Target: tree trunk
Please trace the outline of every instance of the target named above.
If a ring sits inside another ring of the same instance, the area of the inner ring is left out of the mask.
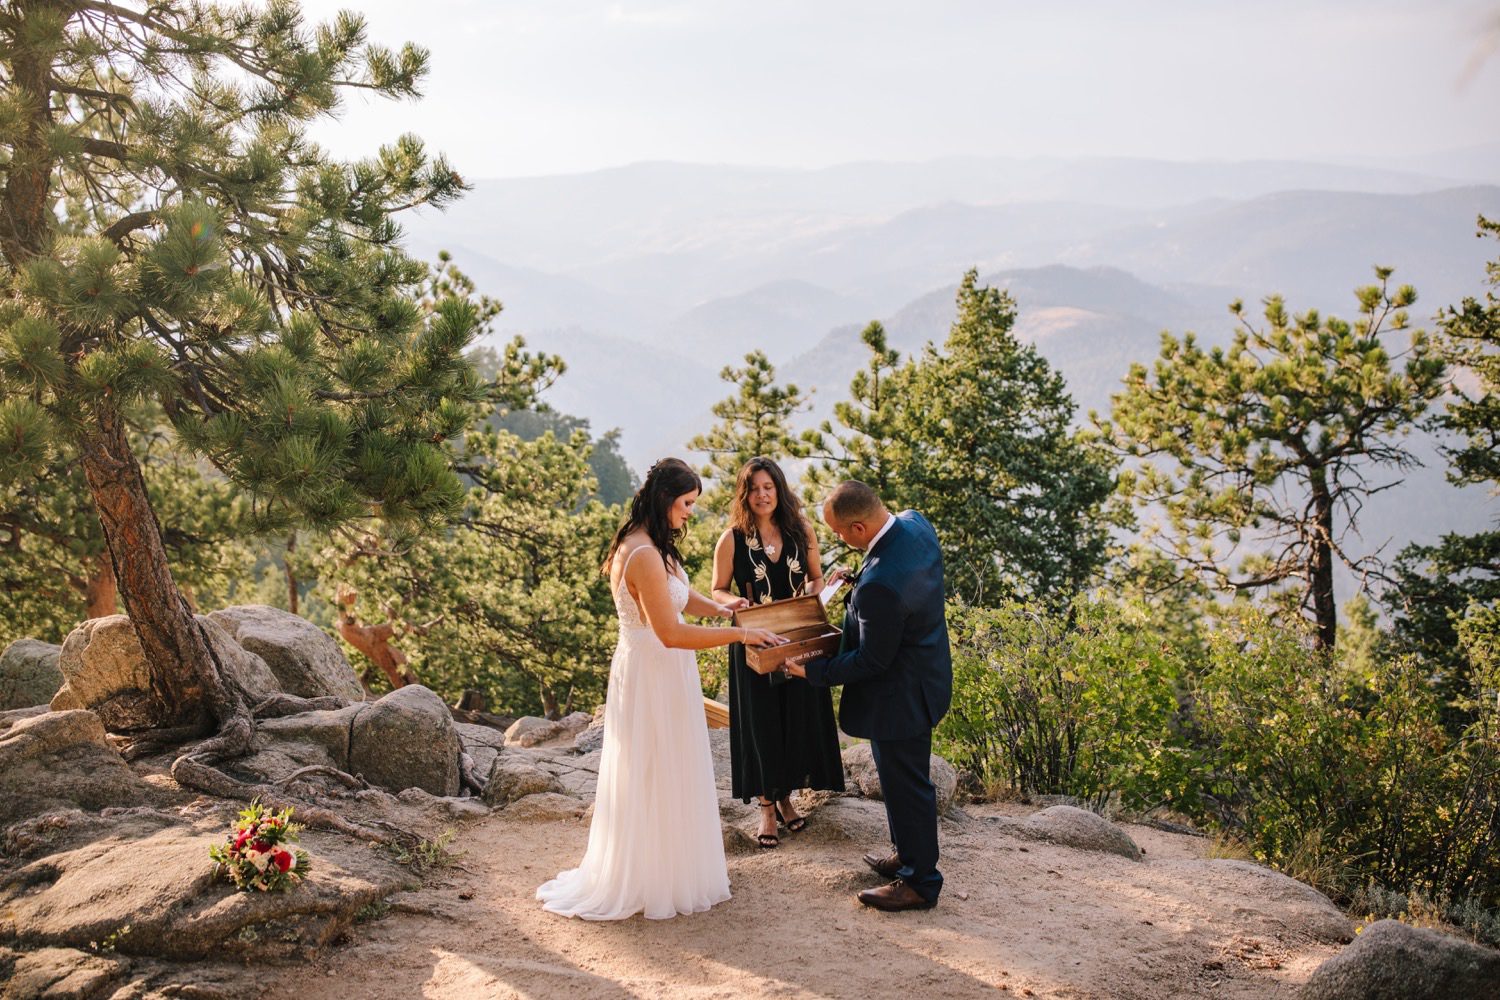
[[[1337,624],[1337,611],[1334,592],[1333,569],[1333,501],[1321,476],[1321,470],[1315,470],[1313,481],[1313,509],[1314,519],[1309,558],[1309,586],[1315,621],[1317,626],[1316,644],[1319,649],[1330,651],[1335,647]]]
[[[295,532],[288,537],[283,563],[288,589],[288,611],[295,615],[299,613],[298,592],[298,582],[292,566],[292,556],[295,549],[296,537]]]
[[[6,184],[0,196],[0,249],[13,269],[43,252],[50,243],[56,223],[50,197],[53,164],[51,94],[52,65],[46,46],[21,42],[15,46],[10,62],[14,77],[6,83],[6,92],[15,101],[18,120],[11,126],[19,131],[4,172]],[[13,36],[25,40],[30,23],[56,14],[58,4],[37,2],[16,5]]]
[[[548,685],[542,684],[540,688],[541,697],[543,708],[543,717],[549,720],[556,721],[561,718],[555,693]]]
[[[110,556],[107,550],[96,557],[93,571],[85,585],[86,617],[90,619],[103,617],[116,614],[118,609],[117,598],[117,586]]]
[[[335,599],[338,606],[338,627],[341,637],[380,669],[393,689],[416,683],[416,677],[408,666],[405,654],[391,643],[395,629],[392,621],[373,626],[361,625],[354,615],[353,607],[357,599],[357,591],[346,585],[340,585]]]
[[[214,656],[206,639],[171,576],[160,529],[136,459],[129,446],[123,416],[108,400],[96,405],[93,423],[79,441],[82,466],[103,528],[115,583],[146,657],[153,693],[158,701],[156,726],[204,726],[230,708]]]

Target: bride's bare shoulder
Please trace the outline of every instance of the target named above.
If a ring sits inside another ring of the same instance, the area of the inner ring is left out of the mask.
[[[615,555],[616,572],[622,574],[626,572],[632,564],[632,559],[640,550],[645,549],[656,551],[655,546],[644,532],[637,532],[626,536],[622,541]],[[643,559],[638,561],[643,562],[648,561]]]

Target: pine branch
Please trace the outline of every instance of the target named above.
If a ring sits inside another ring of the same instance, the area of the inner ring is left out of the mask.
[[[159,220],[159,213],[154,209],[134,212],[120,219],[102,232],[102,237],[122,246],[127,236],[139,230],[155,225]]]

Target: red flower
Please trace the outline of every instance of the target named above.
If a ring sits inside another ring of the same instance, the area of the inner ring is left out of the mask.
[[[233,849],[236,853],[242,850],[246,842],[251,836],[250,830],[241,830],[235,840],[233,845]]]
[[[255,850],[263,852],[268,851],[272,846],[270,842],[262,838],[263,839],[256,839],[252,845]]]
[[[284,850],[278,850],[272,856],[272,861],[281,872],[285,873],[291,869],[295,860],[291,852]]]

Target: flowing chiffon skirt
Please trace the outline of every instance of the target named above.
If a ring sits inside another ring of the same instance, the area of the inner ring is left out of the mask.
[[[622,919],[641,912],[652,920],[703,911],[730,897],[715,783],[698,671],[693,651],[665,648],[648,627],[622,626],[609,676],[599,777],[587,849],[580,865],[543,884],[535,894],[549,912],[593,920]]]

